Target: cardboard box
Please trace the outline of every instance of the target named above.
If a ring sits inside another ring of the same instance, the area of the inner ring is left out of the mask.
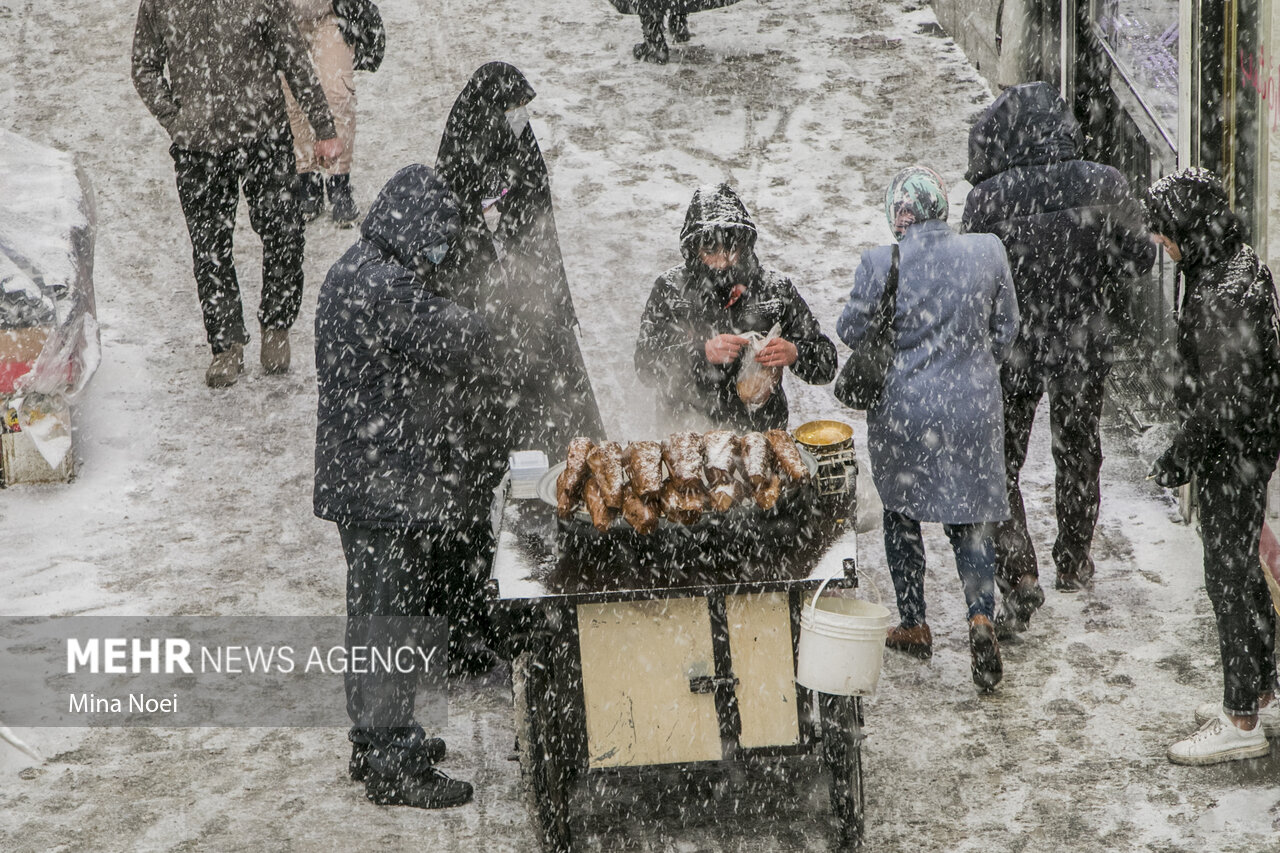
[[[0,435],[0,484],[6,486],[29,483],[46,483],[69,482],[74,472],[74,447],[56,469],[51,468],[36,448],[30,436],[22,432],[12,432]]]

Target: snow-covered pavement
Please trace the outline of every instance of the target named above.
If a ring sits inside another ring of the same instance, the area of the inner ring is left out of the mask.
[[[963,205],[967,126],[992,93],[917,0],[752,0],[690,18],[695,37],[660,68],[630,59],[639,24],[600,1],[384,0],[389,52],[380,72],[358,75],[360,121],[353,181],[362,208],[400,165],[432,161],[448,109],[473,69],[493,58],[517,64],[539,93],[529,111],[551,173],[560,236],[582,327],[583,348],[608,429],[618,438],[648,437],[652,409],[630,366],[637,322],[654,276],[678,261],[677,232],[694,187],[725,179],[740,192],[759,224],[761,260],[790,274],[830,333],[861,250],[889,239],[880,199],[889,176],[913,162],[933,166],[952,184],[953,222]],[[306,294],[288,377],[261,376],[253,343],[246,376],[233,389],[213,393],[202,382],[208,360],[166,141],[128,79],[136,0],[6,0],[0,11],[0,124],[80,157],[96,191],[99,225],[95,279],[105,359],[77,416],[81,474],[71,485],[0,491],[0,614],[283,614],[341,618],[345,569],[335,529],[310,514],[315,397],[310,330],[318,282],[354,236],[321,221],[308,229]],[[879,695],[868,704],[868,850],[884,851],[1253,851],[1280,849],[1280,759],[1193,770],[1166,763],[1164,748],[1192,728],[1192,709],[1222,689],[1213,622],[1201,584],[1199,541],[1167,497],[1143,479],[1156,437],[1136,440],[1118,426],[1108,429],[1095,588],[1073,596],[1053,592],[1022,641],[1005,645],[1006,679],[993,696],[978,696],[970,681],[961,592],[941,528],[927,529],[929,603],[937,653],[928,664],[889,654]],[[447,771],[476,785],[474,804],[445,812],[373,807],[347,778],[343,729],[24,729],[19,733],[50,759],[41,767],[0,743],[0,850],[535,850],[522,800],[505,670],[454,690]],[[578,835],[587,851],[825,850],[831,838],[823,783],[815,775],[763,809],[730,816],[730,802],[690,809],[662,803],[650,787],[627,809],[584,792]],[[1038,429],[1024,480],[1036,547],[1047,558],[1053,532],[1047,434]],[[861,443],[865,426],[821,388],[789,385],[793,425],[821,416],[854,420]],[[260,250],[242,211],[236,256],[246,293],[257,293]],[[878,529],[860,537],[863,571],[887,597],[891,595]]]

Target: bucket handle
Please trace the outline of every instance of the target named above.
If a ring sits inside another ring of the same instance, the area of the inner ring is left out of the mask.
[[[810,617],[811,619],[816,611],[816,602],[829,582],[837,576],[829,576],[823,580],[810,601],[808,607],[810,611]],[[861,581],[865,580],[875,592],[876,604],[883,606],[883,599],[878,586],[870,576],[859,576],[859,585],[861,585]]]

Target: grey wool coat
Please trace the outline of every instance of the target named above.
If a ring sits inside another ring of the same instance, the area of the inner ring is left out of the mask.
[[[1018,307],[1004,247],[995,235],[959,235],[940,219],[910,225],[900,243],[900,271],[895,317],[896,349],[880,402],[868,412],[868,446],[874,481],[885,508],[921,521],[963,524],[1008,519],[1003,445],[1003,412],[998,367],[1008,355],[1019,328]],[[848,301],[836,326],[839,337],[853,349],[863,345],[883,291],[891,262],[891,246],[880,246],[863,253]]]

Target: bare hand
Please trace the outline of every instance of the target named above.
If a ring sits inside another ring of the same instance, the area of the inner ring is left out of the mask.
[[[774,338],[757,354],[756,361],[763,365],[771,367],[788,367],[794,364],[798,358],[798,349],[793,343],[781,338]]]
[[[343,152],[343,144],[339,138],[335,137],[327,139],[315,141],[314,152],[321,166],[327,169],[332,167],[337,161]]]
[[[704,348],[706,357],[711,364],[724,365],[732,363],[739,355],[743,347],[748,344],[748,340],[742,337],[730,334],[722,334],[706,341]]]

